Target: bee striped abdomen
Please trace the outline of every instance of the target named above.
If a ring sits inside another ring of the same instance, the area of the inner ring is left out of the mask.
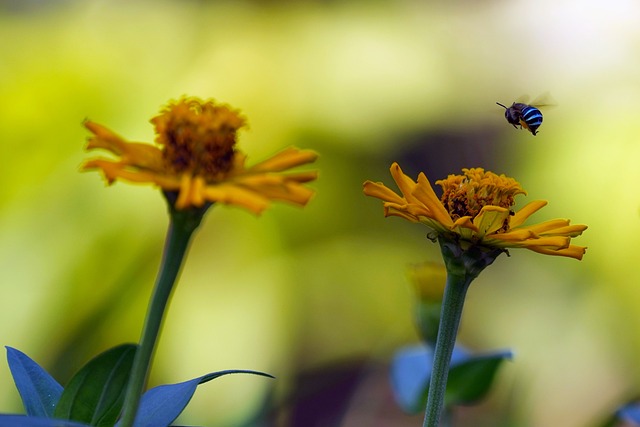
[[[521,117],[521,122],[522,126],[528,129],[535,136],[537,130],[542,123],[543,117],[540,111],[536,108],[528,105],[522,108]]]
[[[540,125],[542,124],[543,118],[542,114],[539,109],[531,105],[515,102],[509,107],[497,102],[495,103],[506,109],[505,110],[505,119],[516,128],[519,126],[530,131],[535,136]]]

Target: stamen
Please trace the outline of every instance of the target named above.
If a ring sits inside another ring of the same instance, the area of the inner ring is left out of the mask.
[[[178,101],[170,104],[157,116],[150,121],[155,125],[157,134],[156,142],[163,146],[163,159],[167,168],[177,174],[188,172],[192,175],[202,176],[207,182],[214,182],[223,178],[233,168],[237,130],[245,125],[245,120],[238,112],[225,105],[217,105],[212,101],[202,101],[196,98],[183,98]]]
[[[509,209],[515,204],[515,194],[526,194],[517,181],[504,175],[497,175],[491,172],[485,172],[482,168],[462,169],[464,175],[450,175],[445,179],[435,182],[443,188],[441,201],[454,221],[465,216],[476,217],[484,206],[498,206]],[[507,219],[501,230],[503,232],[509,230],[508,221]]]

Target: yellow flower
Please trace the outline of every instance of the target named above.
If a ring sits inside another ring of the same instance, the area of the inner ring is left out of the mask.
[[[181,210],[216,202],[241,206],[259,215],[274,200],[284,201],[303,206],[310,200],[314,191],[302,185],[317,178],[317,171],[282,173],[287,170],[316,160],[317,154],[310,150],[302,150],[292,147],[285,149],[269,159],[249,167],[245,167],[246,155],[235,148],[237,131],[246,125],[245,119],[238,111],[210,100],[206,101],[190,97],[185,97],[171,103],[151,120],[156,129],[156,145],[128,141],[101,125],[87,120],[84,124],[94,135],[88,141],[87,150],[104,149],[117,156],[117,160],[98,158],[89,160],[82,166],[83,170],[101,170],[110,185],[118,179],[136,183],[148,183],[158,186],[166,193],[176,195],[175,208]]]
[[[384,216],[398,216],[413,222],[420,222],[432,228],[437,234],[455,238],[462,245],[472,246],[476,245],[493,249],[524,248],[544,254],[570,257],[581,260],[587,248],[570,244],[571,238],[579,236],[587,227],[586,225],[570,225],[570,221],[565,219],[556,219],[529,226],[522,225],[531,215],[546,205],[546,201],[532,201],[517,212],[511,210],[516,194],[526,194],[517,181],[511,178],[485,171],[481,168],[463,169],[463,175],[451,175],[445,179],[435,182],[443,188],[442,199],[438,198],[424,173],[419,174],[417,182],[404,174],[398,164],[394,163],[391,167],[391,173],[403,196],[397,194],[383,184],[369,181],[364,183],[364,194],[384,200]]]

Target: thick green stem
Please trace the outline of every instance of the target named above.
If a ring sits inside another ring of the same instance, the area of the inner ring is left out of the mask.
[[[127,388],[121,421],[121,427],[132,427],[150,367],[157,340],[160,332],[164,315],[176,280],[178,276],[185,257],[192,234],[197,228],[204,212],[195,211],[191,212],[183,212],[171,210],[171,217],[164,250],[162,261],[148,309],[139,345],[134,360],[130,378]]]
[[[449,273],[447,279],[442,305],[441,316],[434,356],[433,367],[430,383],[423,427],[438,427],[443,407],[450,362],[455,343],[467,290],[474,277],[460,276]]]
[[[443,299],[437,338],[435,348],[433,366],[423,427],[438,427],[443,407],[450,362],[455,343],[467,290],[471,282],[505,250],[498,248],[478,246],[460,241],[459,237],[455,235],[439,235],[438,240],[447,271],[447,279]]]

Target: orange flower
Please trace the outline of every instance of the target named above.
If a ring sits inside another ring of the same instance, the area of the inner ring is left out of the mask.
[[[310,150],[302,150],[292,147],[286,149],[267,160],[249,167],[245,166],[246,156],[235,148],[237,131],[246,125],[245,118],[236,110],[224,105],[189,97],[172,102],[157,116],[151,120],[156,129],[156,145],[127,141],[102,125],[89,121],[83,123],[93,134],[88,143],[87,149],[105,149],[120,158],[116,160],[98,158],[89,160],[82,166],[83,170],[101,170],[110,185],[118,179],[136,183],[148,183],[160,187],[164,192],[176,194],[175,208],[181,210],[217,202],[241,206],[259,215],[274,200],[284,201],[303,206],[309,201],[314,192],[303,184],[317,179],[317,171],[282,173],[287,170],[316,160],[317,154]]]
[[[398,194],[381,183],[366,181],[364,187],[364,194],[384,200],[384,216],[398,216],[413,222],[420,222],[430,227],[439,235],[445,235],[455,238],[463,246],[477,245],[493,249],[524,248],[544,254],[570,257],[581,260],[587,248],[570,244],[571,238],[579,236],[587,227],[586,225],[570,225],[570,221],[565,219],[556,219],[525,227],[524,222],[534,213],[546,205],[546,201],[532,201],[516,213],[511,210],[516,194],[526,194],[517,181],[511,178],[485,171],[481,168],[463,169],[463,175],[451,175],[447,178],[436,182],[443,190],[442,198],[438,198],[424,173],[419,174],[417,182],[404,174],[398,164],[394,163],[391,167],[391,173],[402,194]]]

